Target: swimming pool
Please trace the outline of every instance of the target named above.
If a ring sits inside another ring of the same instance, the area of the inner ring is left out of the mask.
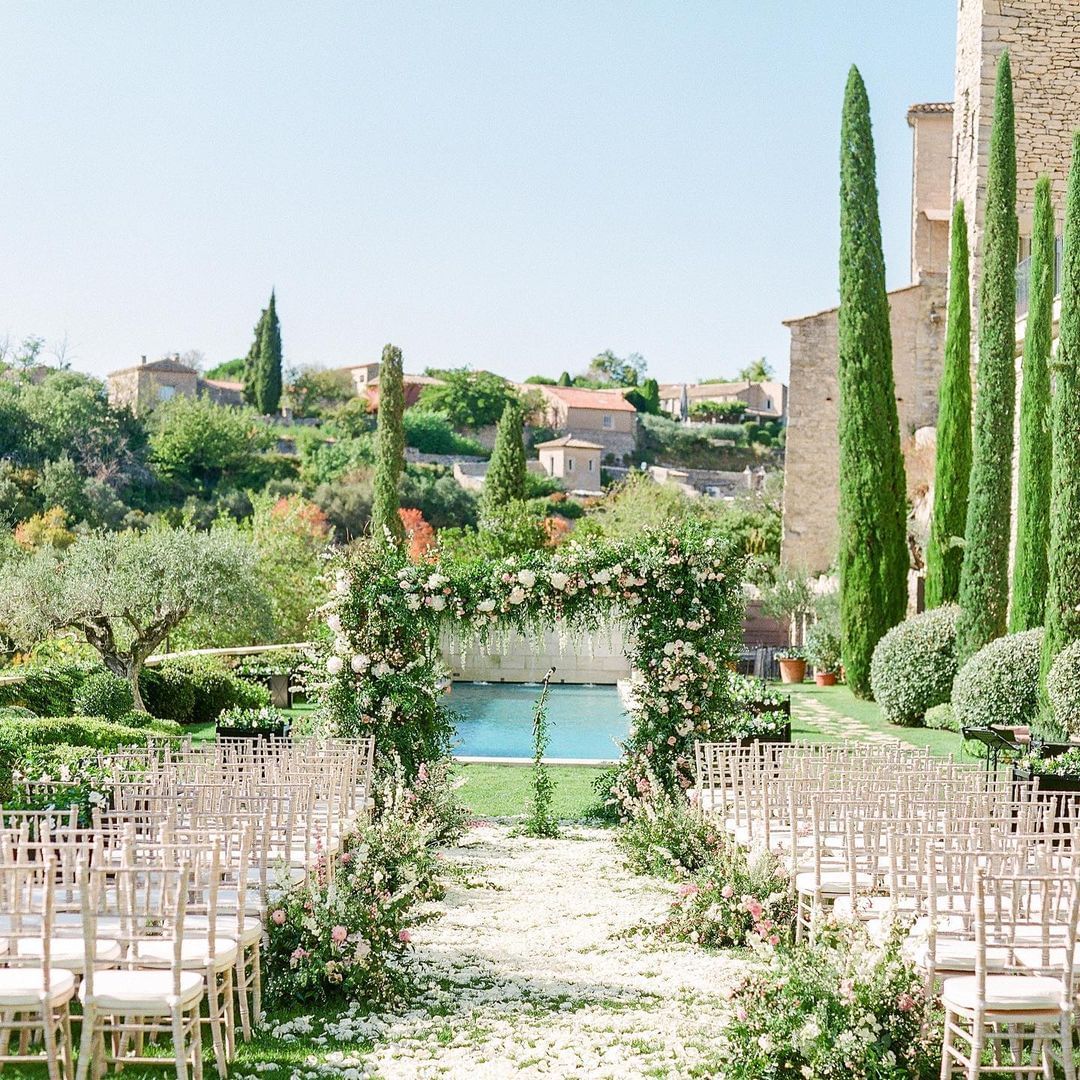
[[[532,757],[532,728],[534,708],[541,691],[541,684],[455,682],[445,703],[462,717],[457,724],[454,755],[465,757],[528,758]],[[556,684],[551,687],[548,700],[549,738],[547,756],[553,758],[588,759],[616,759],[620,752],[614,740],[626,738],[629,720],[616,687],[611,685]]]

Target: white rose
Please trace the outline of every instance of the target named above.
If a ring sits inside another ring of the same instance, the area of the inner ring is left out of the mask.
[[[675,652],[675,647],[674,643],[669,641],[663,646],[663,650],[664,654],[670,656]]]
[[[326,662],[326,667],[329,674],[333,676],[340,674],[343,669],[344,665],[342,658],[335,655],[329,657]]]
[[[385,676],[390,673],[391,669],[389,665],[384,662],[380,662],[372,668],[372,671],[375,676],[380,678]]]
[[[352,656],[351,663],[351,667],[354,673],[360,673],[367,669],[370,665],[370,659],[366,655],[360,654]]]
[[[329,615],[327,619],[327,626],[335,633],[341,632],[342,624],[339,613],[334,612]]]
[[[344,657],[349,655],[352,651],[351,646],[348,640],[344,638],[339,638],[335,640],[334,651],[337,655]]]
[[[412,594],[406,598],[406,605],[409,610],[414,611],[419,610],[422,602],[419,596]]]
[[[479,612],[486,613],[492,612],[496,606],[496,601],[492,599],[486,599],[481,601],[477,605],[477,609]]]
[[[517,605],[522,603],[526,598],[526,594],[524,590],[521,586],[515,586],[511,591],[508,598],[510,603]]]
[[[553,588],[559,591],[565,589],[570,579],[567,574],[560,572],[554,572],[549,575],[550,582]]]
[[[594,574],[592,580],[596,583],[602,585],[607,585],[611,578],[611,572],[606,569],[602,569]]]
[[[440,595],[436,595],[428,598],[425,601],[432,610],[436,611],[440,611],[444,609],[446,605],[446,600],[444,596]]]
[[[536,576],[532,570],[526,569],[522,569],[517,573],[517,578],[521,585],[527,588],[531,588],[535,584]]]
[[[335,584],[336,591],[341,595],[346,594],[349,590],[349,580],[347,575],[343,572],[338,574]]]

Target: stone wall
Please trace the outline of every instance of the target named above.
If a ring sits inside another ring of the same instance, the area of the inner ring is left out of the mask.
[[[620,627],[612,626],[589,637],[569,637],[558,629],[546,631],[538,642],[515,633],[507,634],[505,641],[493,642],[487,648],[474,643],[464,649],[449,633],[440,640],[443,659],[455,679],[495,682],[538,682],[553,665],[557,670],[552,682],[613,684],[629,677],[630,667],[624,651],[624,639]]]
[[[789,412],[785,470],[783,563],[793,569],[816,573],[826,572],[837,557],[839,529],[838,362],[837,309],[832,309],[788,322],[792,334]],[[911,437],[916,429],[936,423],[937,391],[943,354],[946,297],[945,274],[927,275],[920,283],[889,293],[894,375],[902,443],[906,454],[915,446]],[[922,468],[908,478],[922,483]]]
[[[1052,179],[1056,209],[1061,222],[1073,131],[1080,126],[1080,0],[959,0],[953,131],[954,172],[953,195],[966,203],[975,282],[978,278],[996,65],[1001,52],[1008,48],[1012,69],[1016,118],[1018,207],[1022,257],[1028,253],[1034,185],[1038,175],[1046,173]],[[977,286],[973,298],[973,311],[977,297]]]

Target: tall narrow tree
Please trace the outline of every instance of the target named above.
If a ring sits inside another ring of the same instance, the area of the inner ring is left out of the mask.
[[[1053,455],[1051,481],[1051,520],[1049,558],[1049,576],[1042,663],[1044,679],[1054,658],[1064,646],[1080,638],[1080,464],[1080,132],[1075,133],[1066,205],[1061,302],[1058,348],[1052,362],[1054,385],[1051,409],[1051,422]]]
[[[378,399],[376,465],[372,511],[372,532],[377,540],[398,545],[404,544],[405,530],[399,514],[399,484],[404,465],[405,440],[403,424],[404,402],[403,366],[401,349],[389,344],[384,347],[378,381]]]
[[[258,375],[256,386],[256,408],[265,415],[276,413],[279,406],[282,389],[282,347],[280,325],[277,314],[275,294],[272,290],[268,308],[262,321],[257,369]]]
[[[970,306],[969,258],[964,204],[959,200],[954,207],[951,226],[951,254],[948,307],[944,362],[939,394],[934,496],[930,533],[926,562],[926,605],[931,608],[958,600],[972,452],[971,437]]]
[[[490,510],[514,500],[525,498],[526,462],[523,438],[523,419],[520,405],[513,400],[506,404],[498,424],[494,446],[483,489],[483,502],[485,510]]]
[[[1048,554],[1050,527],[1050,471],[1046,465],[1053,459],[1050,432],[1050,370],[1054,288],[1055,228],[1050,179],[1045,176],[1039,178],[1035,186],[1028,312],[1026,320],[1020,410],[1020,437],[1017,524],[1009,628],[1012,633],[1043,627],[1048,577]]]
[[[268,309],[262,309],[258,320],[254,328],[252,343],[244,360],[242,379],[243,383],[243,396],[246,403],[253,406],[257,406],[257,389],[259,382],[259,366],[263,329]]]
[[[957,634],[957,649],[961,662],[1006,630],[1009,587],[1009,558],[1015,403],[1015,272],[1017,257],[1016,174],[1014,115],[1011,72],[1008,54],[1003,53],[998,63],[987,182],[979,306],[979,329],[973,455],[960,592],[961,613]]]
[[[839,338],[840,549],[841,611],[844,660],[849,684],[858,696],[870,696],[869,673],[872,651],[883,634],[903,618],[906,610],[906,577],[909,563],[906,539],[906,490],[893,376],[891,334],[877,198],[875,157],[867,93],[858,70],[853,66],[847,79],[841,129],[840,283]]]

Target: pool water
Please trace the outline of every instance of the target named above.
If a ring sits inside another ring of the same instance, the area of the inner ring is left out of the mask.
[[[527,758],[532,757],[532,728],[535,705],[541,691],[541,684],[524,684],[455,682],[445,703],[460,716],[456,731],[454,751],[457,756]],[[629,719],[614,685],[559,684],[551,686],[548,699],[549,742],[546,756],[553,758],[590,759],[615,759],[620,755],[615,740],[627,737]]]

